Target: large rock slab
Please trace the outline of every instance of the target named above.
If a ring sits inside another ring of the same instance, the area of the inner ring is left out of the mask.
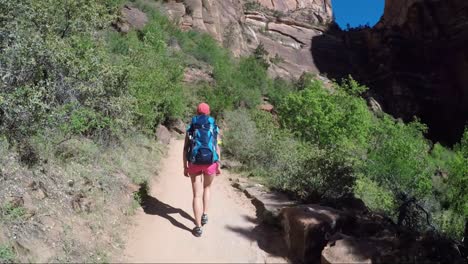
[[[297,205],[297,202],[292,200],[284,194],[277,192],[270,192],[266,190],[261,184],[256,184],[252,186],[247,185],[247,186],[240,187],[249,198],[252,198],[252,203],[256,206],[257,210],[257,216],[261,222],[273,225],[280,226],[280,213],[283,208],[289,207]]]
[[[114,27],[120,32],[125,33],[127,33],[132,29],[140,30],[141,29],[147,24],[148,20],[146,13],[143,12],[137,8],[132,7],[128,5],[126,5],[121,9],[121,13],[119,19],[114,23]]]
[[[168,125],[168,129],[175,132],[179,134],[185,134],[187,126],[186,125],[181,119],[176,119],[178,120],[174,120]]]
[[[372,261],[378,253],[378,249],[373,245],[372,241],[364,239],[359,239],[339,234],[326,245],[321,254],[321,264],[328,264],[349,263],[362,264],[375,263]]]
[[[305,71],[318,72],[310,53],[312,37],[322,34],[333,22],[333,15],[331,7],[331,0],[261,0],[255,1],[235,0],[227,1],[205,0],[182,0],[178,1],[170,0],[164,3],[166,13],[184,30],[195,30],[208,33],[225,47],[230,49],[235,56],[248,55],[261,44],[264,44],[265,48],[271,57],[279,56],[285,61],[279,65],[274,65],[269,72],[273,77],[297,78]]]
[[[286,243],[288,247],[290,258],[295,262],[318,262],[321,255],[321,251],[327,243],[329,237],[337,231],[351,225],[354,219],[349,215],[343,212],[332,208],[312,204],[310,205],[300,205],[295,207],[285,208],[281,210],[281,219]]]
[[[171,134],[167,128],[168,127],[166,127],[162,125],[158,125],[156,129],[156,137],[157,139],[160,143],[168,145],[170,142],[171,138]]]

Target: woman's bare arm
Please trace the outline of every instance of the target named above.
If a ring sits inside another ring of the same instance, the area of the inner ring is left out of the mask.
[[[183,151],[183,167],[184,169],[188,167],[187,161],[187,157],[186,156],[189,145],[189,141],[188,134],[186,134],[185,139]]]

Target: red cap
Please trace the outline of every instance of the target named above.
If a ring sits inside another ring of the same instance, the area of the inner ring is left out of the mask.
[[[210,113],[210,108],[208,104],[204,103],[200,103],[197,108],[197,112],[198,114],[209,115]]]

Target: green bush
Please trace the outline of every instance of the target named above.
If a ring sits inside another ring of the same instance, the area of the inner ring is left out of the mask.
[[[253,110],[249,113],[245,110],[237,110],[225,114],[228,129],[224,134],[225,150],[242,162],[259,176],[263,177],[272,187],[292,193],[300,199],[315,202],[322,198],[333,198],[338,197],[348,192],[354,180],[350,169],[340,156],[322,149],[317,146],[294,139],[289,131],[280,129],[278,125],[269,113]]]
[[[116,123],[125,127],[129,127],[130,105],[126,85],[126,68],[113,66],[96,31],[108,26],[113,19],[118,1],[112,0],[99,2],[84,0],[70,2],[66,1],[1,1],[2,14],[1,21],[3,31],[0,40],[1,77],[2,81],[0,92],[0,112],[4,121],[0,126],[0,133],[6,136],[11,141],[21,141],[38,132],[46,126],[55,127],[67,122],[68,117],[64,116],[51,122],[51,117],[58,117],[56,110],[65,104],[73,102],[79,106],[90,109],[107,118],[117,119]]]
[[[198,95],[201,100],[209,103],[215,113],[232,110],[240,106],[245,106],[249,108],[255,108],[260,102],[261,95],[266,93],[270,89],[271,81],[268,77],[267,72],[266,54],[260,51],[249,57],[242,58],[238,60],[232,57],[230,51],[222,47],[210,35],[193,32],[176,32],[174,35],[177,39],[182,49],[185,53],[209,64],[213,67],[213,77],[215,81],[214,85],[208,84],[198,87]]]
[[[6,245],[0,245],[0,262],[3,263],[14,263],[15,261],[16,255],[12,248],[10,246]]]
[[[314,81],[303,90],[291,94],[280,104],[279,109],[281,119],[283,126],[291,130],[298,136],[309,142],[316,144],[322,147],[355,154],[363,151],[366,147],[366,142],[368,141],[373,120],[373,116],[368,109],[365,101],[349,92],[350,89],[346,89],[336,86],[335,91],[331,92],[323,88],[322,82]],[[356,84],[353,89],[358,90],[363,89]]]
[[[394,216],[396,211],[397,207],[394,194],[389,190],[381,186],[372,180],[364,176],[360,176],[362,177],[358,177],[354,186],[354,192],[358,198],[362,199],[365,203],[368,208],[372,210],[377,212],[384,213],[390,216]]]
[[[25,216],[26,212],[25,208],[21,206],[15,206],[10,203],[7,202],[0,207],[0,220],[3,221],[18,221],[22,219]]]
[[[127,35],[123,36],[115,32],[109,33],[107,37],[108,43],[108,50],[114,54],[116,62],[121,65],[130,65],[128,82],[130,90],[130,94],[135,98],[136,109],[135,110],[135,120],[143,129],[153,130],[156,125],[172,119],[181,118],[187,110],[187,101],[185,97],[182,85],[183,67],[182,59],[176,54],[171,53],[167,45],[171,33],[173,29],[167,19],[156,12],[150,12],[150,21],[141,32],[131,32]]]
[[[373,131],[373,137],[370,143],[370,149],[363,170],[364,174],[384,188],[392,191],[395,195],[409,198],[414,197],[421,199],[428,195],[431,191],[432,184],[430,179],[434,173],[433,169],[428,164],[429,145],[423,134],[425,127],[417,121],[407,124],[400,122],[395,122],[393,118],[386,116],[378,122]],[[399,202],[403,204],[406,200],[401,198]]]

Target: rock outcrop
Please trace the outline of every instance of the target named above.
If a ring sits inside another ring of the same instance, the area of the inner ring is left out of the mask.
[[[437,1],[433,0],[387,0],[383,17],[377,25],[372,28],[362,28],[346,32],[328,31],[326,36],[314,38],[312,53],[317,66],[321,72],[327,72],[331,77],[340,78],[349,73],[371,88],[370,95],[380,102],[383,110],[407,121],[412,120],[414,115],[420,117],[429,127],[429,138],[451,144],[459,140],[468,119],[468,23],[468,1],[458,0]],[[316,47],[327,47],[338,52],[334,54],[324,52]]]
[[[259,184],[255,184],[244,178],[231,179],[233,186],[243,191],[251,200],[257,209],[257,215],[260,225],[272,225],[281,229],[284,239],[281,246],[286,252],[281,253],[288,256],[293,263],[320,263],[324,264],[353,263],[455,263],[459,264],[466,263],[464,253],[465,247],[431,232],[419,233],[398,226],[390,219],[379,214],[373,213],[362,207],[363,202],[357,198],[349,197],[324,204],[302,204],[281,193],[269,190]]]
[[[328,241],[328,237],[347,225],[352,222],[352,218],[344,212],[327,207],[316,205],[301,205],[296,207],[284,208],[281,212],[281,218],[284,231],[285,239],[289,252],[290,258],[295,262],[301,263],[320,258],[320,253]]]
[[[297,78],[304,72],[317,72],[311,52],[312,38],[322,34],[332,24],[333,18],[330,0],[261,0],[255,1],[239,0],[225,1],[203,0],[190,0],[178,1],[173,0],[165,2],[166,13],[184,29],[193,29],[208,33],[233,52],[236,56],[248,54],[262,43],[271,58],[276,58],[276,62],[271,65],[270,70],[272,75],[288,78]]]
[[[429,127],[429,138],[450,144],[458,141],[468,118],[468,44],[468,0],[386,0],[384,14],[378,24],[372,28],[364,28],[343,32],[338,29],[333,21],[333,14],[330,0],[234,0],[226,1],[204,0],[167,0],[164,5],[168,15],[184,29],[194,29],[208,33],[233,52],[237,56],[249,54],[261,44],[269,54],[271,63],[269,70],[271,75],[286,78],[298,78],[304,72],[325,73],[330,77],[340,79],[350,74],[371,88],[369,93],[384,111],[408,121],[418,115]]]
[[[170,131],[166,127],[162,125],[158,125],[155,132],[156,138],[161,144],[167,145],[170,143],[171,137]]]
[[[120,13],[120,17],[118,19],[113,25],[116,30],[123,33],[128,33],[132,29],[136,29],[138,30],[143,28],[147,24],[148,20],[146,13],[136,8],[132,7],[126,4],[122,9]]]

